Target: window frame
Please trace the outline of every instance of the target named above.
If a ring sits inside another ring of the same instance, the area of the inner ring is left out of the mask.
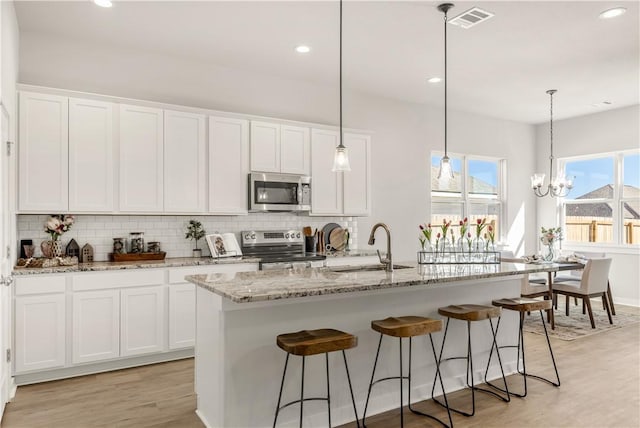
[[[501,221],[497,228],[498,234],[496,237],[496,244],[502,244],[506,238],[506,230],[507,206],[505,198],[507,193],[506,184],[507,183],[506,176],[507,160],[504,158],[448,152],[449,158],[459,158],[461,161],[461,167],[460,171],[461,179],[461,188],[460,195],[435,191],[431,189],[431,184],[433,180],[433,168],[431,168],[432,158],[435,156],[441,158],[445,153],[441,151],[431,151],[429,162],[430,166],[429,183],[431,208],[429,218],[433,218],[433,203],[458,203],[462,205],[462,218],[467,218],[471,216],[470,212],[472,205],[476,204],[485,206],[498,205],[498,215]],[[497,162],[497,194],[495,197],[491,195],[473,194],[469,192],[469,183],[468,166],[469,160]]]
[[[593,203],[606,203],[610,205],[612,209],[612,239],[610,242],[596,241],[591,242],[579,241],[571,241],[565,240],[566,244],[574,246],[578,245],[591,246],[607,246],[612,247],[635,248],[640,246],[640,242],[636,243],[627,243],[624,228],[624,213],[623,204],[627,201],[633,201],[637,199],[629,197],[624,198],[624,157],[627,155],[640,155],[640,150],[636,149],[627,149],[618,151],[597,153],[593,154],[558,158],[558,172],[566,174],[566,169],[567,163],[586,160],[590,160],[602,158],[611,158],[613,161],[613,177],[614,181],[613,186],[613,197],[581,200],[577,199],[558,198],[557,211],[563,229],[567,231],[566,218],[566,209],[567,205],[577,205]]]

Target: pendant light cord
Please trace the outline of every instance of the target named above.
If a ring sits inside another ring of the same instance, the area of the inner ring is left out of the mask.
[[[339,146],[340,148],[344,147],[343,142],[343,125],[342,102],[342,5],[343,7],[342,0],[340,0],[340,9],[339,42],[339,99],[339,116],[340,135]]]
[[[444,131],[445,153],[445,157],[447,157],[447,127],[448,129],[447,120],[447,86],[448,82],[447,73],[447,9],[444,12],[444,73],[445,77],[444,82],[444,105],[445,109],[444,122]]]
[[[552,179],[553,175],[553,163],[554,159],[553,152],[553,95],[555,91],[549,91],[550,97],[550,172],[549,179],[550,181]]]

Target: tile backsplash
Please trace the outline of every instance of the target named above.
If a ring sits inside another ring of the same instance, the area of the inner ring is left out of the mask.
[[[350,247],[356,250],[357,236],[357,219],[353,217],[312,217],[287,213],[256,213],[243,216],[189,216],[105,215],[76,215],[76,221],[72,228],[60,238],[64,247],[73,238],[81,248],[88,242],[94,249],[94,261],[108,261],[108,253],[112,252],[113,238],[122,237],[129,239],[129,232],[144,232],[145,242],[160,241],[162,250],[167,253],[167,257],[191,257],[195,242],[185,239],[186,227],[191,218],[201,221],[207,234],[233,232],[240,243],[240,232],[246,230],[301,229],[305,226],[321,229],[326,223],[334,222],[350,230]],[[18,216],[17,225],[17,240],[32,239],[36,247],[36,256],[41,256],[40,243],[50,238],[44,231],[44,224],[49,215],[29,215],[23,214]],[[203,249],[203,256],[210,255],[205,239],[198,241],[198,247]]]

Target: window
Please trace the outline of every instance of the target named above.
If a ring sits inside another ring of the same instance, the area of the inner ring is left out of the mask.
[[[565,240],[572,242],[591,242],[619,244],[640,244],[640,153],[636,151],[596,155],[587,157],[564,159],[562,163],[566,176],[575,176],[573,189],[563,202],[561,209],[564,220]]]
[[[444,219],[452,221],[452,229],[456,237],[459,236],[459,222],[467,217],[470,224],[475,224],[477,219],[487,218],[487,223],[493,226],[498,240],[501,235],[500,220],[503,216],[504,204],[502,198],[502,179],[505,160],[457,155],[450,155],[452,165],[454,173],[454,179],[438,180],[437,176],[442,153],[432,153],[431,174],[431,225],[441,225]]]

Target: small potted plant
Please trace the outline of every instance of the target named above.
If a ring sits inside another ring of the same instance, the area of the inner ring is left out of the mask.
[[[187,231],[185,237],[192,240],[195,240],[195,247],[193,250],[193,257],[198,258],[202,257],[202,250],[198,248],[198,241],[206,236],[206,231],[204,230],[200,221],[191,219],[187,227]]]

